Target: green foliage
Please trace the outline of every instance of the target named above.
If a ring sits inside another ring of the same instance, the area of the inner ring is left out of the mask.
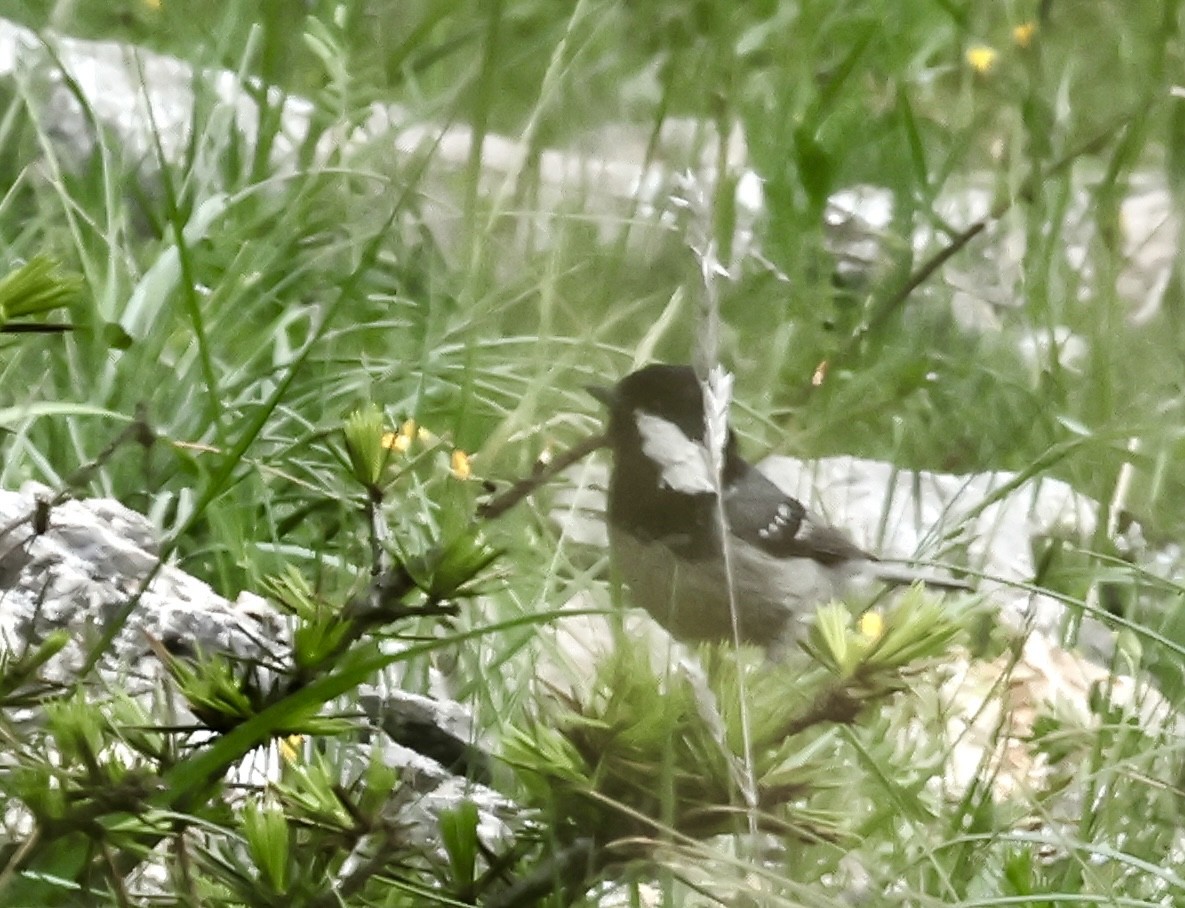
[[[84,286],[80,276],[64,274],[58,264],[44,256],[37,256],[15,270],[0,278],[0,330],[15,319],[40,318],[57,309],[65,307],[77,300]]]
[[[860,715],[900,693],[906,677],[949,650],[962,625],[914,590],[888,618],[883,633],[873,641],[850,629],[850,614],[838,604],[819,609],[812,631],[815,666],[801,659],[772,665],[756,652],[704,649],[706,674],[684,667],[658,673],[650,662],[654,657],[642,643],[623,637],[584,700],[558,699],[530,731],[514,735],[507,756],[534,797],[550,802],[556,835],[565,843],[584,837],[596,844],[602,868],[628,860],[654,860],[669,848],[695,854],[695,844],[722,834],[758,830],[775,834],[792,850],[796,843],[855,843],[858,812],[853,800],[843,812],[822,807],[824,795],[844,786],[851,794],[866,787],[855,775],[838,781],[832,767],[852,763],[851,744],[828,730],[835,723],[852,726]]]
[[[32,705],[47,694],[52,686],[47,687],[39,683],[39,674],[47,663],[69,643],[69,634],[64,631],[55,631],[37,644],[30,644],[20,651],[13,649],[0,652],[0,707],[11,709]]]
[[[285,895],[288,888],[291,857],[288,822],[282,811],[252,802],[244,806],[242,827],[249,859],[259,870],[259,880],[264,891],[274,895]]]
[[[452,877],[465,890],[477,883],[476,872],[479,842],[478,827],[479,813],[477,807],[470,801],[465,801],[456,808],[445,811],[440,818],[441,841],[448,855]]]
[[[203,876],[186,884],[233,905],[319,905],[333,893],[369,893],[379,876],[402,875],[414,852],[396,819],[404,790],[394,772],[377,760],[353,785],[343,781],[346,762],[320,758],[282,773],[279,781],[255,792],[228,814],[230,782],[244,756],[271,749],[283,763],[299,760],[292,742],[307,737],[323,742],[357,735],[362,726],[354,710],[342,715],[338,701],[394,663],[410,660],[416,648],[383,653],[373,637],[412,617],[452,615],[451,597],[472,595],[477,574],[487,571],[496,556],[470,527],[418,556],[415,576],[403,562],[390,563],[361,594],[335,604],[323,598],[294,570],[270,581],[269,588],[293,620],[291,653],[283,653],[279,640],[254,655],[207,654],[183,639],[167,645],[149,636],[150,652],[203,733],[187,724],[168,726],[125,695],[102,696],[80,684],[68,694],[38,678],[69,640],[59,632],[20,653],[7,653],[0,664],[0,687],[9,705],[40,705],[29,741],[15,749],[0,778],[10,810],[18,811],[33,830],[27,845],[3,853],[6,870],[0,876],[0,900],[29,903],[55,902],[74,891],[96,901],[123,892],[124,878],[177,830],[200,830],[203,844],[192,858],[183,836],[174,840],[164,864],[177,872],[195,858]],[[465,838],[475,823],[457,812],[448,822],[451,864],[441,869],[442,878],[461,891],[474,886],[473,857],[464,858]],[[342,876],[351,848],[374,849],[364,866]],[[0,719],[0,736],[15,744],[17,728]]]
[[[868,614],[859,634],[852,631],[849,611],[842,604],[833,604],[820,609],[804,648],[844,683],[858,682],[873,684],[889,679],[910,665],[938,656],[946,650],[960,631],[960,626],[949,618],[950,606],[931,597],[919,583],[899,600],[887,624],[875,613]]]
[[[23,337],[0,348],[3,487],[35,479],[76,495],[112,495],[159,521],[166,555],[232,599],[243,589],[268,591],[292,624],[291,653],[255,660],[154,648],[183,714],[168,727],[116,692],[79,693],[48,680],[61,635],[0,655],[0,797],[16,818],[0,844],[0,903],[137,904],[123,882],[163,853],[176,904],[265,905],[593,902],[587,890],[660,877],[668,905],[691,899],[683,883],[725,901],[803,904],[1169,903],[1180,900],[1178,745],[1100,687],[1085,717],[1040,703],[1026,744],[1052,767],[1044,788],[998,795],[990,746],[1008,743],[1008,716],[985,747],[976,782],[952,793],[935,781],[969,760],[948,738],[949,706],[934,689],[963,620],[911,590],[875,634],[837,607],[822,609],[801,653],[773,667],[751,652],[702,651],[706,677],[658,672],[628,639],[601,669],[590,697],[557,694],[546,712],[535,702],[535,626],[592,585],[598,565],[550,532],[529,505],[477,533],[471,522],[480,481],[529,474],[538,457],[596,427],[600,414],[580,388],[622,374],[638,355],[685,360],[694,338],[698,266],[649,205],[624,205],[595,220],[579,203],[601,186],[553,188],[543,177],[544,150],[593,147],[662,161],[676,116],[744,133],[746,159],[764,181],[758,265],[721,284],[722,354],[738,373],[736,425],[748,448],[877,456],[911,469],[1018,470],[1024,478],[1061,477],[1104,504],[1098,527],[1136,516],[1155,545],[1185,533],[1181,270],[1175,262],[1157,314],[1130,324],[1124,198],[1160,172],[1179,201],[1184,170],[1179,2],[970,4],[753,2],[271,2],[17,0],[6,13],[74,35],[125,39],[254,78],[255,116],[233,117],[198,79],[188,145],[164,165],[96,129],[94,154],[79,167],[61,156],[36,96],[36,54],[27,81],[0,87],[0,319],[8,329],[67,307],[69,334]],[[541,820],[510,845],[487,841],[469,805],[443,816],[428,855],[393,820],[405,783],[376,756],[359,769],[344,758],[357,724],[352,691],[377,676],[414,691],[447,676],[518,770],[496,779]],[[1121,671],[1153,674],[1175,707],[1184,687],[1185,595],[1121,562],[1101,529],[1096,540],[1051,543],[1036,581],[1098,615],[1096,600],[1122,613]],[[1014,286],[979,288],[974,243],[913,286],[926,255],[911,239],[923,230],[941,247],[957,234],[937,203],[979,187],[1020,250]],[[828,194],[863,182],[887,188],[896,202],[873,266],[845,272],[822,225]],[[231,787],[232,766],[297,732],[311,737],[262,790]],[[950,315],[951,297],[999,293],[999,334],[966,333]],[[473,130],[467,160],[444,167],[432,141],[409,153],[402,140],[445,124]],[[716,187],[712,237],[726,254],[743,215],[731,198],[735,168]],[[1087,344],[1083,360],[1019,354],[1017,335],[1053,342],[1063,326]],[[364,147],[354,140],[376,103],[398,104],[401,135]],[[524,138],[523,172],[485,172],[496,134]],[[287,91],[310,100],[307,130],[290,136],[279,116]],[[130,446],[127,426],[156,442]]]
[[[345,444],[354,479],[366,488],[377,487],[389,458],[390,449],[383,444],[386,428],[384,417],[377,406],[371,405],[368,409],[355,411],[348,417],[344,428]]]
[[[417,587],[424,592],[430,601],[465,598],[470,598],[479,594],[481,588],[474,583],[501,554],[478,535],[463,535],[426,557],[419,558],[407,565],[408,571]]]

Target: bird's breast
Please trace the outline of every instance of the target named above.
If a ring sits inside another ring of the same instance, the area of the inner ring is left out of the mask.
[[[630,601],[647,612],[676,638],[688,642],[734,640],[734,609],[736,638],[743,642],[766,646],[784,646],[801,636],[806,621],[818,605],[843,595],[847,581],[843,573],[808,559],[778,559],[746,546],[731,545],[727,561],[720,555],[690,561],[660,541],[641,539],[613,528],[610,537],[614,568],[621,582],[627,587]]]

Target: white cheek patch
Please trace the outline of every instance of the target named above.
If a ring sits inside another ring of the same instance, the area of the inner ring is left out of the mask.
[[[643,453],[660,467],[662,484],[675,491],[689,494],[712,493],[716,491],[716,483],[709,464],[708,453],[704,446],[688,438],[681,429],[670,421],[646,412],[636,411],[634,417],[641,440]]]

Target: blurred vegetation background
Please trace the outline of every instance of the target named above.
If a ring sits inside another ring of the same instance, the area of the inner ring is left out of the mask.
[[[1182,327],[1176,266],[1155,317],[1135,326],[1117,288],[1125,259],[1122,201],[1150,178],[1175,200],[1183,161],[1178,4],[1143,0],[1119,8],[1090,2],[1000,3],[625,2],[353,3],[20,2],[5,7],[25,23],[87,37],[124,39],[206,66],[250,74],[315,102],[308,148],[329,129],[348,130],[374,101],[399,104],[406,124],[457,125],[525,141],[531,162],[546,148],[644,154],[671,118],[691,118],[744,139],[739,155],[764,181],[756,243],[773,268],[745,268],[723,286],[723,359],[736,370],[750,448],[814,456],[842,452],[889,459],[905,467],[961,471],[1032,468],[1067,479],[1108,507],[1124,463],[1137,468],[1123,504],[1156,540],[1181,532]],[[124,148],[104,147],[81,173],[64,168],[55,186],[40,179],[46,125],[33,123],[18,98],[9,98],[0,168],[7,191],[0,226],[9,261],[49,251],[84,273],[99,303],[75,319],[92,331],[7,361],[5,387],[128,413],[141,401],[172,440],[228,444],[347,278],[350,299],[308,355],[250,452],[260,466],[283,452],[302,460],[315,494],[328,494],[303,442],[370,397],[476,453],[479,475],[510,476],[597,415],[579,389],[588,378],[620,376],[679,286],[689,290],[654,342],[656,358],[688,359],[696,324],[697,266],[675,233],[638,256],[628,232],[654,215],[625,209],[609,238],[565,200],[532,247],[519,239],[533,206],[553,206],[528,165],[507,197],[478,190],[478,157],[443,180],[426,160],[382,145],[282,178],[272,171],[274,96],[254,145],[195,114],[204,142],[161,182],[143,178]],[[937,249],[955,233],[935,204],[973,188],[995,202],[1020,247],[1017,273],[975,295],[1002,297],[993,331],[964,331],[949,314],[955,285],[942,269],[883,319],[881,313],[923,258],[909,238],[929,228]],[[255,468],[209,503],[226,533],[181,543],[192,568],[228,590],[249,583],[258,559],[245,554],[282,519],[289,487]],[[825,240],[824,209],[833,192],[864,184],[885,188],[894,202],[878,264],[846,282]],[[6,480],[32,475],[53,482],[87,460],[110,428],[85,421],[27,426],[20,434],[37,457],[8,457]],[[158,300],[150,338],[119,338],[132,294],[199,211],[198,240],[180,250],[184,277]],[[169,478],[200,463],[103,471],[105,489],[138,506],[166,514],[194,477]],[[389,232],[363,267],[353,255],[392,215],[413,216],[433,202],[451,212],[445,221]],[[1056,352],[1065,328],[1087,343],[1070,369]],[[731,225],[728,180],[715,198],[721,228]],[[1089,266],[1061,254],[1073,244]],[[1022,355],[1034,337],[1045,355]]]
[[[122,41],[255,78],[261,113],[252,139],[213,116],[201,89],[184,157],[161,168],[103,136],[81,168],[62,161],[26,85],[0,85],[0,266],[48,255],[84,277],[86,292],[71,305],[69,337],[24,338],[0,357],[4,487],[32,478],[60,488],[102,452],[141,408],[167,446],[122,449],[86,475],[80,493],[110,495],[153,516],[174,538],[182,565],[230,597],[293,565],[327,591],[350,588],[369,549],[336,435],[347,415],[373,399],[392,425],[425,427],[392,500],[396,537],[432,539],[479,495],[478,483],[451,484],[459,450],[472,477],[507,480],[599,424],[584,384],[625,374],[642,343],[657,359],[688,360],[697,330],[699,267],[678,232],[637,235],[656,215],[640,207],[613,213],[608,231],[581,212],[583,193],[565,197],[540,233],[521,228],[552,203],[535,164],[546,148],[646,158],[667,122],[686,117],[744,139],[743,163],[762,178],[763,206],[753,231],[762,256],[721,285],[722,359],[737,372],[738,422],[750,453],[861,454],[912,468],[962,472],[1005,469],[1063,478],[1101,503],[1104,528],[1115,505],[1171,558],[1185,525],[1185,315],[1176,260],[1152,317],[1136,322],[1120,286],[1127,255],[1123,201],[1152,187],[1179,202],[1185,163],[1180,2],[857,0],[402,0],[211,2],[205,0],[5,1],[0,12],[27,25],[85,38]],[[943,266],[898,306],[895,296],[926,259],[910,238],[928,228],[938,249],[957,235],[938,201],[980,189],[1021,244],[990,329],[970,330],[951,314],[957,287]],[[512,578],[494,600],[502,618],[555,608],[590,580],[587,562],[555,548],[543,510],[523,509],[491,529]],[[396,151],[393,142],[345,143],[376,102],[399,105],[403,122],[521,139],[528,164],[503,193],[489,191],[478,154],[446,173],[434,168],[438,147]],[[877,263],[855,276],[841,274],[824,225],[829,196],[862,184],[885,188],[894,202]],[[1111,605],[1169,641],[1185,641],[1180,595],[1123,582]],[[1077,597],[1114,569],[1103,531],[1092,546],[1048,553],[1043,581]],[[313,103],[295,168],[279,167],[276,116],[286,93]],[[483,685],[522,640],[496,655],[474,656],[473,687],[460,694],[499,708],[520,694]],[[721,243],[732,237],[735,166],[712,199]],[[1166,691],[1180,691],[1180,659],[1150,644],[1145,657]],[[1084,342],[1073,362],[1056,354],[1062,328]],[[1025,354],[1033,338],[1054,352]]]

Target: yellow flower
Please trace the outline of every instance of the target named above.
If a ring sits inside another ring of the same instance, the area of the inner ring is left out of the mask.
[[[159,11],[162,6],[162,0],[143,0],[145,6],[154,11]]]
[[[1012,33],[1014,42],[1021,48],[1028,48],[1037,29],[1037,24],[1031,20],[1014,27]]]
[[[816,366],[811,379],[811,385],[814,387],[820,387],[826,379],[829,366],[828,360],[824,359]]]
[[[382,444],[389,449],[403,454],[409,449],[413,441],[417,440],[424,443],[431,443],[437,437],[429,430],[416,424],[415,419],[408,419],[403,424],[398,432],[388,432],[383,435]]]
[[[295,762],[301,754],[300,748],[303,742],[303,736],[299,735],[292,735],[279,739],[277,743],[280,755],[286,762],[291,763]]]
[[[406,452],[410,447],[412,441],[417,435],[417,426],[414,420],[408,418],[397,433],[388,432],[383,435],[382,442],[385,447],[400,453]]]
[[[883,617],[879,612],[873,611],[868,611],[860,616],[858,623],[859,632],[864,637],[871,642],[873,642],[880,638],[884,631],[884,621]]]
[[[970,67],[981,75],[990,72],[993,68],[998,58],[998,52],[993,48],[983,45],[977,45],[968,49],[966,53],[966,60]]]
[[[466,480],[470,478],[472,473],[470,457],[460,449],[454,449],[451,455],[450,462],[450,470],[453,476],[460,480]]]

